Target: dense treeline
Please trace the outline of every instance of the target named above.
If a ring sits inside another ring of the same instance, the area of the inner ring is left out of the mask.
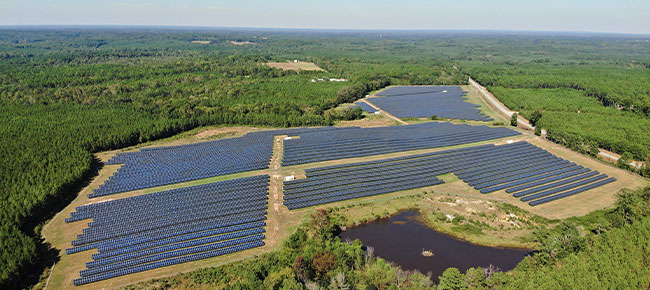
[[[537,122],[538,127],[547,129],[549,139],[583,153],[596,156],[598,147],[604,148],[616,152],[629,152],[639,160],[646,160],[650,155],[650,136],[647,132],[647,128],[650,128],[650,119],[628,111],[619,110],[614,107],[604,107],[594,98],[586,96],[583,92],[577,90],[564,88],[554,89],[509,89],[501,87],[491,87],[490,89],[505,105],[529,118],[536,112],[541,113],[541,116]]]
[[[140,289],[210,288],[215,289],[556,289],[642,289],[650,283],[650,270],[646,256],[650,251],[650,187],[620,194],[615,208],[564,221],[550,229],[539,230],[534,234],[539,245],[537,252],[521,261],[513,271],[505,273],[494,267],[471,268],[464,273],[455,268],[449,268],[439,278],[439,283],[435,286],[430,278],[418,272],[407,272],[394,265],[388,264],[383,259],[374,257],[371,249],[363,249],[359,240],[344,242],[335,237],[339,230],[338,226],[346,222],[337,214],[321,210],[289,237],[280,250],[251,259],[213,268],[202,269],[174,277],[158,279],[126,287],[131,290]]]
[[[610,150],[620,154],[628,152],[637,160],[645,161],[650,159],[650,136],[646,132],[650,123],[650,70],[645,62],[629,58],[623,64],[621,58],[626,56],[622,54],[615,57],[604,54],[600,60],[551,61],[539,63],[532,61],[514,64],[504,63],[495,63],[467,64],[466,68],[472,76],[511,109],[520,111],[525,117],[530,118],[535,111],[542,112],[538,125],[547,130],[549,139],[584,153],[596,152],[588,148],[594,146]],[[646,49],[650,53],[650,44]]]
[[[102,107],[48,105],[3,105],[0,114],[2,144],[0,148],[0,186],[1,226],[0,237],[2,249],[0,253],[0,262],[3,266],[0,276],[2,282],[18,276],[21,268],[37,262],[37,233],[33,232],[35,226],[54,209],[61,208],[61,202],[67,200],[76,194],[74,185],[91,171],[93,166],[93,157],[90,152],[126,146],[166,136],[176,131],[186,129],[184,123],[150,116],[126,107]]]

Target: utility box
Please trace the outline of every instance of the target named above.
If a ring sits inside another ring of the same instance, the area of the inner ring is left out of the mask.
[[[295,180],[295,176],[291,175],[290,176],[286,176],[284,177],[284,181],[290,181]]]

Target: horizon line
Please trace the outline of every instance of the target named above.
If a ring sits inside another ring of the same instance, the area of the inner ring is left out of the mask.
[[[640,33],[618,32],[587,31],[569,30],[521,30],[499,29],[455,29],[433,28],[392,29],[388,28],[321,28],[299,27],[268,27],[246,26],[207,26],[185,25],[163,25],[123,24],[0,24],[0,29],[13,28],[160,28],[175,29],[228,30],[274,31],[309,31],[332,32],[432,32],[458,32],[491,33],[528,33],[551,34],[577,34],[610,35],[641,36],[650,37],[650,34]]]

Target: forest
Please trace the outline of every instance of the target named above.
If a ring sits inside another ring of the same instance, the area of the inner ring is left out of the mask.
[[[371,91],[395,84],[466,84],[469,75],[486,86],[507,105],[528,117],[537,111],[541,112],[540,125],[549,131],[549,138],[576,150],[597,146],[619,153],[629,152],[636,160],[648,160],[650,144],[647,133],[650,103],[650,42],[630,36],[465,33],[401,32],[356,32],[119,28],[1,28],[0,33],[0,140],[0,201],[2,208],[0,234],[0,288],[28,287],[58,255],[40,239],[40,228],[47,219],[65,206],[101,167],[93,153],[162,138],[204,125],[243,125],[277,127],[332,125],[339,120],[360,118],[360,112],[334,110],[338,105],[351,102]],[[313,61],[327,72],[295,72],[269,68],[264,62],[292,60]],[[347,82],[309,82],[314,77],[346,78]],[[251,45],[231,45],[232,40],[255,43]],[[196,44],[192,40],[207,40],[210,44]]]

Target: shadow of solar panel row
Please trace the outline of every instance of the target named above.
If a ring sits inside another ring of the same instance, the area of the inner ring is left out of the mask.
[[[493,119],[485,115],[478,109],[479,105],[472,104],[466,101],[464,97],[466,94],[459,86],[444,86],[440,87],[399,87],[391,88],[376,95],[384,97],[369,98],[368,101],[389,113],[401,118],[413,118],[430,117],[433,115],[444,118],[481,121],[491,121]]]
[[[210,258],[258,247],[264,246],[264,241],[255,241],[253,242],[247,243],[227,248],[204,252],[197,254],[184,256],[131,267],[119,269],[90,276],[79,278],[74,280],[74,285],[78,286],[112,278],[135,273],[149,270],[172,265]]]
[[[466,183],[483,193],[493,192],[505,189],[507,193],[528,189],[513,196],[519,197],[534,193],[536,194],[521,200],[526,201],[541,198],[547,198],[530,203],[531,206],[555,200],[591,189],[613,181],[602,175],[558,157],[540,148],[526,142],[517,142],[498,146],[486,145],[365,162],[332,166],[305,170],[307,178],[284,182],[284,204],[293,209],[338,201],[330,197],[341,195],[346,196],[359,191],[367,192],[372,190],[375,194],[388,193],[382,187],[405,180],[414,180],[419,176],[426,179],[432,176],[453,173]],[[546,197],[559,192],[557,198]]]
[[[413,150],[452,146],[520,135],[517,131],[502,127],[472,126],[464,124],[454,124],[443,122],[432,122],[412,125],[371,128],[355,128],[326,133],[310,132],[301,134],[299,139],[285,140],[282,165],[285,166],[340,159],[391,153]]]
[[[249,133],[241,137],[184,145],[162,147],[144,148],[136,152],[118,153],[105,164],[124,164],[104,183],[92,193],[88,197],[96,197],[123,192],[158,186],[229,174],[268,168],[272,154],[273,142],[273,137],[279,135],[297,135],[303,132],[324,132],[340,130],[339,128],[329,127],[303,128],[265,131]]]
[[[90,218],[93,219],[73,243],[74,247],[65,251],[69,254],[96,248],[100,251],[92,256],[93,260],[86,263],[87,269],[80,272],[82,278],[75,280],[75,286],[131,273],[197,259],[201,257],[209,257],[263,244],[268,195],[269,175],[263,175],[163,191],[77,207],[68,222]]]

